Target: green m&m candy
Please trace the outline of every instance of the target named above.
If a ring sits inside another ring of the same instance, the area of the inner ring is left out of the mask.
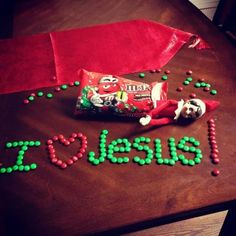
[[[140,73],[139,76],[140,78],[144,78],[145,76],[145,74],[144,73]]]
[[[38,97],[41,97],[45,94],[41,91],[39,91],[37,94]]]
[[[216,95],[217,94],[217,90],[211,90],[211,92],[209,92],[213,95]]]
[[[45,96],[49,99],[53,98],[53,94],[51,93],[49,93]]]

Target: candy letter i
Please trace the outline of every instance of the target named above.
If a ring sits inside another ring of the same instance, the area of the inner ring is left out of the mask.
[[[23,171],[27,172],[31,170],[33,170],[37,168],[37,164],[33,163],[28,165],[24,165],[23,162],[24,157],[25,153],[29,148],[30,147],[37,147],[41,145],[40,141],[13,141],[15,142],[10,142],[6,143],[6,148],[10,149],[11,148],[20,148],[19,153],[18,151],[17,158],[15,164],[15,165],[8,167],[1,167],[0,169],[0,173],[10,173],[14,171],[18,171],[22,172]]]

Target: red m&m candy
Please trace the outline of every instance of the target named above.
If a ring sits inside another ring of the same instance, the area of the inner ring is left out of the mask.
[[[214,169],[212,172],[213,177],[214,176],[217,176],[221,173],[220,172],[218,169]]]

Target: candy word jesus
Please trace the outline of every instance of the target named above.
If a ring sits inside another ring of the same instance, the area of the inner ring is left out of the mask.
[[[105,129],[100,132],[98,154],[97,156],[94,151],[88,151],[88,162],[96,166],[108,160],[113,164],[125,164],[130,162],[131,157],[125,154],[131,153],[131,149],[144,153],[140,156],[137,155],[131,158],[133,162],[142,166],[151,164],[154,158],[158,165],[167,165],[172,166],[179,162],[184,165],[189,166],[193,166],[200,163],[203,157],[201,149],[199,148],[200,142],[193,137],[185,136],[176,142],[175,138],[171,137],[168,140],[169,158],[162,156],[162,144],[161,139],[157,138],[153,140],[153,149],[148,145],[152,141],[149,137],[135,137],[132,143],[126,138],[118,138],[111,141],[108,145],[107,142],[108,130]],[[51,163],[58,167],[64,169],[73,164],[83,157],[88,146],[87,137],[81,133],[72,133],[70,137],[67,139],[62,135],[56,135],[46,141],[47,149]],[[31,148],[36,148],[41,145],[40,141],[14,141],[6,143],[6,148],[10,149],[15,148],[19,148],[15,164],[11,166],[7,167],[2,166],[0,169],[0,173],[9,173],[17,171],[26,172],[37,168],[37,164],[35,162],[24,166],[24,154]],[[68,146],[77,140],[78,140],[80,146],[77,153],[65,161],[61,160],[56,152],[56,150],[53,145],[56,142]],[[193,158],[188,158],[183,154],[188,154],[186,153],[192,154]],[[120,153],[125,157],[119,157]],[[176,153],[179,150],[181,154]]]

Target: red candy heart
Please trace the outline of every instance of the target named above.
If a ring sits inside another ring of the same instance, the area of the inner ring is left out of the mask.
[[[51,163],[61,168],[62,169],[64,169],[73,164],[79,159],[82,158],[82,157],[85,152],[87,148],[87,137],[81,133],[72,133],[68,139],[64,138],[65,137],[61,134],[54,136],[50,139],[48,139],[46,143],[49,156]],[[61,160],[60,159],[56,154],[56,151],[53,145],[53,143],[58,142],[68,147],[69,145],[73,143],[77,138],[79,140],[81,144],[80,148],[77,153],[70,158],[65,162]]]

